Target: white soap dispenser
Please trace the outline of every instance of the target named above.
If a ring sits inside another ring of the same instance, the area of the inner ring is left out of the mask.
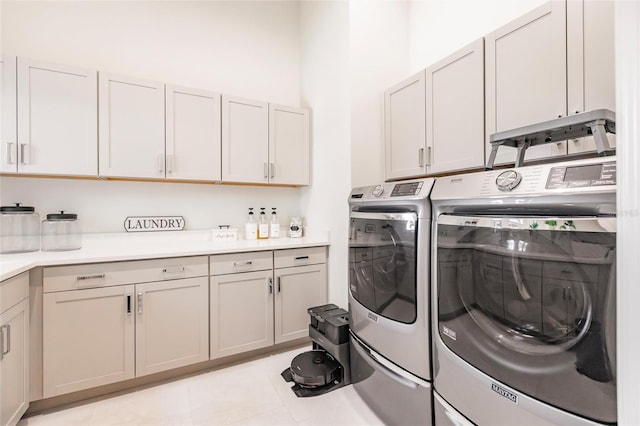
[[[260,217],[258,227],[258,239],[268,239],[269,237],[269,224],[267,221],[265,213],[265,208],[260,208],[261,212],[260,213]]]
[[[245,225],[245,240],[253,240],[257,239],[257,235],[258,227],[253,212],[253,208],[249,208],[248,222]]]
[[[280,234],[280,226],[276,213],[276,208],[272,208],[272,212],[271,221],[269,225],[269,237],[272,238],[279,238]]]

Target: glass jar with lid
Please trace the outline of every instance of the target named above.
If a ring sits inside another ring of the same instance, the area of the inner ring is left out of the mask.
[[[46,220],[42,220],[42,251],[57,251],[76,250],[81,248],[81,236],[80,225],[78,221],[78,215],[67,213],[60,211],[60,213],[48,214]]]
[[[26,206],[21,206],[20,203],[15,203],[15,206],[0,206],[0,253],[18,253],[38,251],[40,247],[40,221],[39,216],[35,211],[34,207]]]

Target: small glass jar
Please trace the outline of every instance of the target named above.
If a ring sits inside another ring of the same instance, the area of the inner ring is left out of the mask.
[[[71,214],[62,212],[47,215],[47,219],[42,221],[42,251],[59,251],[76,250],[81,248],[81,236],[80,225],[77,219],[77,214]]]
[[[19,253],[37,251],[40,249],[40,221],[39,216],[35,211],[34,207],[22,206],[17,202],[14,206],[4,206],[0,207],[0,253]]]

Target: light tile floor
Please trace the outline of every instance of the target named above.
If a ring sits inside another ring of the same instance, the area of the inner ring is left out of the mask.
[[[353,386],[347,386],[319,396],[298,399],[290,388],[292,384],[285,382],[280,374],[297,354],[307,351],[311,347],[304,347],[241,364],[93,402],[67,409],[25,418],[17,426],[41,426],[164,425],[298,425],[305,426],[336,425],[379,425],[383,424],[354,391]]]

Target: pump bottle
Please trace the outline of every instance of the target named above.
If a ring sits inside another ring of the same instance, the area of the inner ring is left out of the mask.
[[[272,208],[272,212],[271,221],[269,225],[269,237],[272,238],[279,238],[280,230],[280,226],[276,213],[276,208]]]
[[[268,239],[269,237],[269,224],[267,221],[265,213],[265,208],[260,208],[261,212],[260,213],[260,217],[258,227],[258,239]]]
[[[258,227],[254,217],[253,208],[249,208],[248,222],[245,225],[245,240],[255,240],[257,237],[257,233]]]

